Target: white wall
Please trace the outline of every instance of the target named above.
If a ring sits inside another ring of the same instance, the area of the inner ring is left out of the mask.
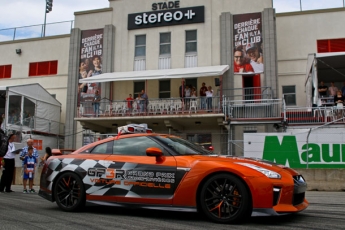
[[[69,35],[63,35],[61,36],[57,36],[42,38],[29,39],[6,42],[1,42],[0,45],[0,56],[0,65],[12,65],[12,71],[11,78],[7,79],[1,79],[0,82],[1,86],[14,85],[18,85],[35,83],[39,83],[43,87],[51,94],[56,94],[56,98],[62,105],[61,122],[65,123],[66,100],[68,64],[69,50]],[[58,60],[58,68],[57,75],[41,76],[29,77],[29,63],[47,61],[52,61],[54,60]],[[19,48],[23,51],[20,55],[16,54],[15,50]]]
[[[345,8],[339,8],[335,9],[300,12],[277,14],[276,20],[277,30],[278,62],[278,78],[279,90],[278,94],[280,98],[282,94],[282,86],[287,85],[296,85],[296,98],[298,106],[306,106],[305,81],[308,53],[317,53],[317,40],[326,39],[345,38],[345,29],[344,25],[345,17]]]

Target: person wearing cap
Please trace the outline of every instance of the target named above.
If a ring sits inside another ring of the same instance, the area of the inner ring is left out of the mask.
[[[262,73],[264,70],[264,68],[261,55],[258,48],[255,43],[248,43],[246,47],[246,50],[247,56],[250,60],[250,63],[253,68],[256,74],[257,73]]]
[[[239,47],[234,50],[234,71],[235,73],[239,73],[254,72],[254,70],[250,64],[245,62],[244,59],[244,57],[242,47]]]

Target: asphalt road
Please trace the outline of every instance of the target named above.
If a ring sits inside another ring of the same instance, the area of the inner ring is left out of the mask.
[[[59,230],[80,229],[124,229],[133,230],[138,229],[142,230],[167,229],[182,229],[180,230],[207,229],[270,229],[345,229],[345,192],[330,192],[308,191],[307,195],[310,205],[306,210],[298,214],[275,217],[254,217],[249,219],[244,223],[240,225],[228,225],[216,224],[202,218],[195,213],[143,210],[124,209],[111,207],[97,206],[87,206],[84,211],[77,213],[67,213],[60,210],[55,203],[47,201],[35,194],[22,194],[22,186],[13,186],[14,193],[6,194],[0,194],[0,229],[12,230],[13,229],[55,229]]]

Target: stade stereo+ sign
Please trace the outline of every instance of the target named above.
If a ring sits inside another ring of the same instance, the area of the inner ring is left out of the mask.
[[[166,26],[178,25],[196,23],[204,23],[204,6],[197,6],[195,7],[182,8],[172,9],[166,6],[167,10],[163,10],[147,12],[138,13],[130,14],[128,16],[128,30],[148,28]],[[152,9],[165,9],[165,7],[158,7],[159,5],[153,6]]]
[[[345,168],[345,144],[337,143],[316,143],[312,141],[307,143],[304,137],[292,135],[273,135],[257,136],[248,134],[245,134],[244,142],[245,140],[244,157],[253,157],[260,158],[293,168],[333,168],[331,169],[340,168]]]

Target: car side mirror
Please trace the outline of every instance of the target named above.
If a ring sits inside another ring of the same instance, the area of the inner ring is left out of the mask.
[[[148,156],[152,156],[156,157],[156,161],[158,162],[162,162],[164,159],[162,150],[156,147],[149,147],[151,148],[147,148],[146,151],[146,155]]]

